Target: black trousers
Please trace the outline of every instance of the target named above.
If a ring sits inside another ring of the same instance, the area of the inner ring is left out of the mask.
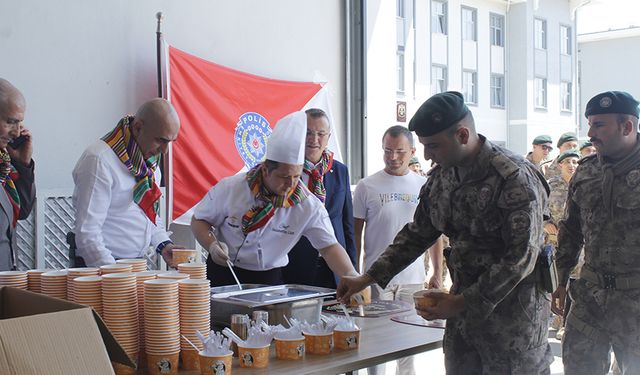
[[[282,268],[277,268],[265,271],[256,271],[248,270],[235,266],[234,271],[241,284],[254,284],[277,285],[281,285],[285,283],[282,275]],[[221,266],[213,262],[210,257],[207,257],[207,279],[209,279],[212,287],[230,285],[235,285],[236,282],[228,267]]]

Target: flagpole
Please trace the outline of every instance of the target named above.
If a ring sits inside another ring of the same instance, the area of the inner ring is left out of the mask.
[[[163,18],[163,12],[157,12],[156,14],[157,24],[156,37],[157,67],[157,75],[158,93],[158,97],[163,97],[163,89],[161,64],[162,46],[162,35],[161,26]]]

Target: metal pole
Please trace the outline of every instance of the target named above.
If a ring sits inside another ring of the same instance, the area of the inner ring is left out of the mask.
[[[161,26],[163,18],[163,12],[156,12],[157,26],[156,34],[157,38],[156,40],[157,64],[157,71],[158,97],[164,97],[163,92],[162,69],[162,35]]]

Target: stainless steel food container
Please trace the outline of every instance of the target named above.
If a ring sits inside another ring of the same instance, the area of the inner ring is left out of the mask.
[[[282,324],[288,326],[284,319],[284,315],[288,318],[292,317],[310,322],[318,322],[325,297],[335,295],[335,290],[326,288],[293,284],[270,286],[258,284],[242,284],[243,290],[239,289],[237,285],[233,285],[211,288],[211,318],[213,325],[229,325],[231,314],[247,314],[251,316],[254,310],[268,311],[270,325]]]

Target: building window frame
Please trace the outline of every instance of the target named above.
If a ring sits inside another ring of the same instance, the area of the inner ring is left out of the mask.
[[[561,101],[560,105],[561,111],[566,112],[573,112],[573,86],[571,81],[560,81],[560,97]]]
[[[477,41],[477,9],[465,6],[461,6],[461,29],[462,40]]]
[[[560,54],[569,56],[572,55],[572,30],[571,26],[560,24]]]
[[[496,108],[505,109],[505,76],[502,74],[491,74],[490,79],[490,91],[491,107]]]
[[[431,0],[431,33],[439,34],[448,35],[448,5],[447,1],[441,0]]]
[[[469,70],[463,70],[462,75],[462,91],[464,98],[466,104],[474,105],[478,105],[477,71]]]
[[[548,94],[547,77],[534,77],[534,105],[536,109],[545,110],[547,109],[547,100]]]
[[[435,64],[431,64],[431,91],[432,95],[443,92],[447,91],[448,81],[448,76],[447,67],[443,65]]]
[[[398,46],[396,56],[396,62],[397,74],[396,76],[397,80],[397,84],[396,86],[398,95],[404,95],[405,91],[405,54],[404,47]]]
[[[547,20],[540,18],[534,18],[534,48],[541,50],[547,50]]]
[[[490,44],[494,46],[505,47],[505,19],[504,15],[499,14],[495,13],[490,13]]]

